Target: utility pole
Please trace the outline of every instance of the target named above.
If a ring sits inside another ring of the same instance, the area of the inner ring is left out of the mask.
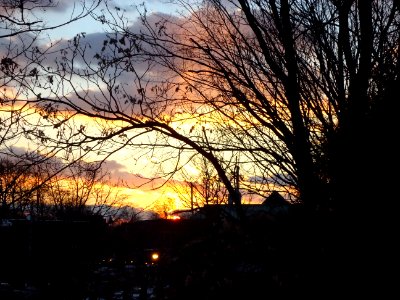
[[[240,172],[238,164],[236,163],[234,171],[234,175],[235,185],[236,192],[240,191],[239,190],[239,183],[240,185],[239,180]]]
[[[193,182],[190,182],[190,192],[191,208],[192,215],[194,212],[193,213],[194,208],[194,201],[193,196],[194,198],[193,191],[194,193],[193,188]]]
[[[240,170],[238,162],[238,160],[236,157],[236,161],[233,172],[233,179],[234,193],[233,195],[229,195],[228,202],[229,205],[238,204],[242,203],[241,202],[240,183]]]

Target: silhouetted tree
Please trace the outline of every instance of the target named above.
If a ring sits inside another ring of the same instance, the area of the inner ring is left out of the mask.
[[[22,123],[26,125],[23,117],[29,117],[32,113],[24,103],[19,101],[23,96],[27,96],[25,86],[31,82],[37,80],[37,69],[35,65],[43,61],[48,52],[42,52],[40,44],[38,40],[45,33],[69,24],[86,17],[98,6],[100,1],[82,1],[79,6],[76,6],[74,11],[70,16],[63,21],[59,21],[53,24],[45,19],[45,12],[52,9],[56,10],[60,4],[52,1],[47,1],[29,0],[25,1],[3,0],[0,9],[0,40],[1,44],[0,55],[0,85],[1,89],[0,96],[0,115],[1,119],[0,126],[0,145],[4,147],[5,142],[10,139],[15,139],[24,134]],[[16,126],[21,122],[21,127]]]
[[[178,172],[179,176],[179,180],[172,181],[170,186],[179,197],[180,200],[185,207],[193,209],[210,204],[228,204],[228,193],[223,183],[219,178],[217,173],[213,167],[205,158],[200,156],[193,159],[188,169],[183,168]],[[234,182],[233,177],[233,170],[228,170],[234,167],[227,165],[227,169],[226,173],[230,176],[232,182]]]
[[[400,3],[396,0],[357,1],[309,0],[229,1],[209,0],[196,3],[189,1],[176,1],[184,12],[180,15],[150,14],[143,10],[139,24],[132,24],[121,9],[108,7],[96,17],[101,23],[109,25],[109,32],[99,44],[93,43],[92,37],[80,34],[61,47],[60,55],[53,64],[43,61],[36,65],[37,77],[27,87],[35,96],[26,99],[26,103],[37,108],[42,122],[48,125],[47,131],[30,131],[29,136],[41,139],[56,149],[62,148],[69,155],[92,152],[104,157],[120,149],[131,147],[133,155],[154,163],[158,175],[170,179],[198,154],[209,161],[231,196],[235,196],[235,187],[229,175],[229,163],[236,155],[243,174],[252,174],[254,183],[269,189],[270,185],[282,186],[309,210],[338,211],[354,223],[311,223],[294,221],[276,237],[277,249],[286,250],[285,255],[276,255],[293,271],[312,267],[310,273],[300,271],[305,283],[309,277],[320,283],[326,274],[328,290],[338,289],[342,292],[349,288],[358,292],[365,288],[380,287],[381,275],[386,281],[384,265],[390,265],[391,239],[383,239],[384,233],[394,233],[390,221],[394,179],[387,175],[397,156],[393,142],[398,127],[395,123],[396,94],[400,82],[399,39]],[[376,210],[375,199],[385,204],[389,211]],[[239,236],[232,250],[243,244],[243,236]],[[76,116],[91,117],[88,122]],[[265,243],[265,250],[276,246]],[[290,233],[290,241],[285,241],[286,233]]]
[[[35,153],[26,152],[25,154],[20,154],[16,157],[12,155],[1,157],[0,162],[0,186],[2,209],[5,213],[2,217],[24,217],[28,212],[33,216],[40,216],[48,215],[48,211],[46,198],[47,188],[46,181],[49,179],[45,172],[38,172],[47,169],[50,162]]]
[[[32,95],[26,87],[32,84],[38,83],[38,71],[37,67],[51,52],[50,48],[55,47],[59,41],[52,41],[48,33],[54,30],[86,17],[99,5],[100,1],[81,1],[79,5],[74,3],[74,9],[69,16],[59,18],[54,22],[45,19],[47,12],[52,10],[67,9],[63,4],[50,1],[26,0],[28,1],[3,0],[1,4],[0,11],[0,154],[16,166],[7,176],[14,176],[7,184],[13,184],[15,188],[21,189],[26,185],[21,178],[26,177],[33,179],[33,165],[41,165],[56,155],[63,155],[63,150],[46,147],[45,126],[41,119],[34,116],[39,112],[22,100],[26,97],[30,98]],[[29,144],[27,152],[21,150],[14,145],[23,139],[32,137],[31,133],[35,133],[33,143]],[[21,199],[27,199],[31,196],[26,195],[9,200],[11,205],[22,205]],[[36,185],[37,204],[41,202],[39,188],[43,189],[43,181]],[[43,38],[47,38],[47,41],[51,47],[42,48]],[[7,193],[10,193],[10,185],[8,185]],[[38,182],[41,174],[37,172]],[[47,80],[52,81],[51,76]]]
[[[393,97],[393,85],[399,78],[398,59],[399,5],[397,1],[232,1],[222,2],[217,0],[192,5],[184,1],[176,1],[186,13],[181,16],[148,16],[145,11],[141,18],[146,27],[138,33],[136,29],[125,25],[124,20],[118,23],[110,18],[109,23],[118,38],[112,48],[119,53],[110,63],[121,62],[143,53],[164,77],[164,82],[151,85],[152,91],[140,92],[137,101],[147,108],[151,118],[157,104],[164,99],[168,114],[175,116],[183,113],[199,120],[206,114],[213,125],[213,135],[219,137],[201,144],[201,130],[185,132],[184,136],[215,158],[215,152],[241,151],[258,167],[255,171],[268,181],[294,189],[300,200],[310,208],[339,208],[343,211],[352,211],[370,205],[383,190],[370,186],[370,182],[384,183],[388,178],[377,175],[375,170],[387,171],[394,154],[387,156],[388,161],[379,163],[390,146],[395,127],[390,107],[394,108]],[[137,51],[130,51],[120,40],[135,44]],[[143,75],[140,82],[150,84],[152,78]],[[378,140],[379,133],[386,136],[383,146]],[[99,55],[107,63],[108,56]],[[124,70],[131,71],[131,64]],[[375,168],[368,167],[368,160]],[[171,109],[172,104],[179,108]]]
[[[42,161],[34,154],[26,154],[24,160],[22,155],[15,157],[0,158],[0,182],[1,218],[18,217],[25,217],[27,213],[33,218],[55,219],[54,218],[68,219],[84,218],[96,215],[102,217],[118,217],[125,208],[123,207],[126,196],[117,187],[121,184],[110,179],[110,174],[101,168],[101,162],[89,163],[82,161],[75,161],[74,163],[64,162],[55,159]]]
[[[19,201],[22,198],[24,198],[26,191],[23,183],[25,182],[26,176],[24,170],[20,168],[14,162],[4,158],[0,159],[0,186],[1,208],[1,212],[0,217],[4,218],[8,217],[13,214],[22,213],[24,209],[24,204]]]
[[[101,162],[88,163],[83,161],[77,161],[71,165],[63,172],[51,177],[48,183],[48,191],[47,196],[48,202],[52,207],[53,213],[60,218],[80,218],[93,215],[116,218],[121,212],[126,196],[122,192],[118,190],[118,183],[113,183],[108,172],[104,171],[101,167]]]
[[[142,27],[131,26],[121,9],[109,8],[96,18],[110,27],[110,32],[97,50],[79,34],[62,51],[64,58],[49,68],[45,63],[38,67],[42,85],[31,87],[36,96],[34,103],[42,110],[44,118],[53,124],[54,139],[46,133],[49,144],[67,147],[78,146],[81,150],[108,153],[127,147],[134,147],[138,156],[146,156],[157,161],[159,173],[171,177],[198,153],[211,163],[230,194],[235,196],[235,189],[227,173],[229,159],[239,153],[242,174],[254,174],[255,183],[268,189],[271,184],[283,187],[309,209],[355,209],[364,201],[371,200],[379,191],[365,192],[369,178],[383,182],[364,162],[371,159],[381,172],[386,171],[373,156],[376,150],[381,154],[390,144],[390,134],[384,147],[375,142],[379,132],[392,131],[393,125],[384,117],[393,103],[393,92],[398,80],[398,31],[399,6],[396,1],[216,1],[211,0],[195,4],[177,1],[185,13],[173,16],[141,14]],[[70,123],[77,114],[96,118],[98,127],[88,129],[88,124]],[[61,84],[66,92],[60,95]],[[65,114],[54,112],[61,109]]]

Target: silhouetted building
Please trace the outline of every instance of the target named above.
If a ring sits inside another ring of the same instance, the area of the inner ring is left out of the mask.
[[[273,191],[261,204],[242,204],[240,209],[242,209],[244,216],[248,218],[264,218],[287,214],[291,205],[284,197],[279,194],[279,192]],[[212,204],[210,205],[206,205],[202,207],[191,210],[192,209],[184,210],[177,210],[170,213],[168,217],[170,219],[193,219],[216,218],[238,219],[239,217],[238,209],[235,205],[217,204]]]

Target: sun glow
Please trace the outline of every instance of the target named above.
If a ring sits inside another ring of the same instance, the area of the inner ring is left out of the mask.
[[[114,142],[108,141],[100,146],[90,145],[83,149],[78,149],[76,155],[73,149],[71,158],[79,157],[85,151],[85,161],[97,161],[106,158],[110,153],[114,153],[107,159],[113,159],[125,166],[125,170],[120,170],[116,173],[131,174],[127,179],[127,186],[114,187],[115,192],[124,195],[122,204],[144,208],[153,208],[157,206],[166,206],[170,209],[182,209],[187,208],[187,204],[182,199],[182,195],[186,194],[187,199],[188,190],[179,188],[179,184],[174,188],[163,186],[157,189],[135,182],[136,178],[132,178],[132,174],[138,174],[144,178],[154,178],[158,176],[154,171],[161,166],[164,170],[175,167],[173,159],[168,150],[161,147],[155,148],[153,152],[148,150],[154,141],[157,141],[157,136],[151,131],[140,133],[140,129],[133,129],[121,136],[114,137]],[[171,115],[165,114],[159,120],[184,135],[200,139],[213,139],[214,132],[220,126],[222,121],[218,113],[207,112],[206,108],[202,108],[205,114],[182,112]],[[80,115],[76,115],[70,119],[67,127],[74,135],[74,130],[89,135],[101,137],[102,132],[106,130],[113,131],[124,127],[126,123],[120,120],[112,121]],[[27,107],[27,113],[32,124],[40,122],[47,125],[44,134],[56,143],[59,130],[58,126],[52,126],[51,122],[59,118],[60,124],[64,124],[62,119],[71,117],[70,113],[63,111],[54,114],[51,120],[43,117],[42,111]],[[201,170],[196,166],[188,162],[190,154],[180,154],[183,163],[179,166],[187,176],[197,181],[201,174]],[[15,145],[22,147],[37,143],[33,140],[20,139]],[[244,125],[240,119],[226,120],[226,125],[235,127]],[[119,146],[134,136],[134,143],[116,150]],[[187,181],[179,176],[174,176],[172,180]],[[173,147],[176,141],[168,141]],[[94,200],[90,199],[87,204],[93,204]],[[63,160],[69,157],[62,157]],[[163,159],[166,157],[171,160]]]

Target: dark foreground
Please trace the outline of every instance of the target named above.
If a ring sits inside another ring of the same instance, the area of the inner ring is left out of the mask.
[[[345,223],[331,215],[307,216],[301,212],[281,217],[249,220],[240,223],[215,220],[183,220],[177,221],[161,220],[145,221],[110,227],[101,222],[37,222],[15,221],[12,226],[0,226],[1,249],[0,254],[1,265],[0,274],[0,300],[23,299],[124,299],[285,299],[302,297],[325,299],[360,298],[361,294],[379,293],[382,297],[391,283],[385,272],[390,272],[391,263],[385,255],[386,241],[381,234],[372,232],[369,227]],[[151,257],[156,252],[160,257]]]

